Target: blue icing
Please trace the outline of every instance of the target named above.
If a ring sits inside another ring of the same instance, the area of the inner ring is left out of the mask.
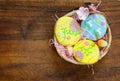
[[[99,40],[101,38],[105,35],[107,28],[107,23],[105,18],[103,18],[105,17],[99,14],[93,14],[89,16],[85,19],[87,20],[83,20],[81,24],[81,26],[85,31],[83,34],[83,36],[84,36],[89,39],[94,40],[96,40],[96,35],[97,35]],[[86,32],[87,30],[88,34],[86,34]]]
[[[57,34],[59,35],[58,36],[62,37],[62,32],[61,32]]]

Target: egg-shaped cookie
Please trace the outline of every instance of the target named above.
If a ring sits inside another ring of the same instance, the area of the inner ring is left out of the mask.
[[[84,30],[84,34],[83,32],[84,37],[88,38],[86,39],[95,40],[100,39],[105,35],[107,28],[107,22],[104,16],[100,14],[93,14],[89,16],[85,19],[87,20],[83,20],[81,23],[81,26]]]
[[[80,33],[79,29],[80,31],[80,26],[78,22],[74,19],[71,17],[62,17],[58,19],[55,26],[55,31],[54,31],[56,39],[57,39],[59,43],[65,46],[71,46],[78,42],[80,38]]]
[[[82,40],[77,43],[75,45],[73,49],[73,55],[76,60],[81,63],[86,64],[92,64],[96,63],[99,59],[100,55],[100,52],[98,47],[93,41],[89,40]]]

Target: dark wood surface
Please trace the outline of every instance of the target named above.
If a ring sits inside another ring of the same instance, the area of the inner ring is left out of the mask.
[[[91,69],[90,69],[86,66],[76,65],[69,63],[65,61],[61,58],[58,55],[54,47],[53,46],[49,46],[48,40],[52,38],[53,36],[53,31],[55,22],[52,16],[54,16],[56,10],[59,17],[67,13],[75,8],[78,8],[81,4],[80,0],[33,0],[27,1],[29,0],[19,1],[5,0],[1,1],[0,2],[0,81],[120,81],[120,1],[118,0],[103,0],[102,4],[99,9],[100,10],[105,13],[112,31],[112,34],[113,38],[111,47],[108,53],[104,58],[94,65],[95,75],[91,75]],[[90,1],[94,1],[96,0],[92,0]]]

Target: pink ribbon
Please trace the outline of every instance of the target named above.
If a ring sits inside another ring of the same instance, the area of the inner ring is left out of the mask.
[[[100,6],[100,5],[102,1],[100,0],[98,4],[97,5],[96,7],[95,4],[91,4],[87,6],[93,11],[96,12],[101,12],[96,9]]]

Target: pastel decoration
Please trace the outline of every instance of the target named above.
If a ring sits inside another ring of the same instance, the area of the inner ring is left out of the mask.
[[[107,41],[106,41],[102,39],[98,41],[98,46],[102,47],[106,47],[108,45]]]
[[[93,14],[89,16],[85,19],[87,20],[83,20],[81,24],[81,28],[85,29],[84,30],[83,36],[87,38],[88,39],[93,40],[97,40],[96,35],[98,36],[98,39],[100,39],[105,35],[107,28],[107,23],[105,17],[99,14]]]
[[[76,10],[77,16],[78,14],[78,19],[81,20],[85,20],[89,14],[89,9],[84,7],[80,7],[79,10]]]
[[[67,46],[66,49],[66,55],[70,57],[71,56],[73,56],[73,47],[71,46]]]
[[[73,31],[77,31],[75,32],[82,30],[80,27],[80,25],[75,19],[71,21],[70,24],[70,29]]]
[[[80,26],[78,22],[71,17],[62,17],[58,19],[55,26],[55,34],[56,38],[60,44],[64,45],[65,46],[71,46],[75,44],[79,41],[81,34],[80,36],[81,32],[78,30],[80,30]]]
[[[75,45],[73,49],[73,55],[75,59],[79,62],[86,64],[92,64],[96,63],[99,59],[100,55],[100,52],[98,47],[93,41],[89,40],[82,40],[77,43]]]

